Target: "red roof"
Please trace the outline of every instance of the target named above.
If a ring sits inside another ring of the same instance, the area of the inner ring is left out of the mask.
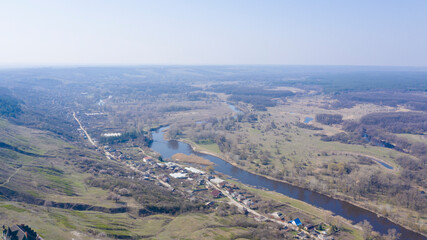
[[[217,198],[220,197],[221,193],[219,190],[215,189],[211,192],[211,193],[213,197]]]

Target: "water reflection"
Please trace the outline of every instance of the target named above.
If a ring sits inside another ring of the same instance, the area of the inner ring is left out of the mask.
[[[169,149],[170,148],[175,150],[179,149],[179,142],[174,140],[170,140],[172,141],[168,141],[167,145]]]

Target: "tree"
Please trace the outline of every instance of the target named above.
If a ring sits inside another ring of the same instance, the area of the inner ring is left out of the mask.
[[[112,192],[112,193],[109,194],[107,198],[107,200],[113,200],[117,203],[120,199],[120,195],[117,194]]]
[[[365,220],[361,223],[361,226],[363,230],[363,238],[366,240],[367,240],[371,239],[372,233],[372,228],[373,228],[371,224],[370,225],[369,221]]]
[[[388,234],[383,236],[383,239],[386,240],[397,240],[399,239],[401,234],[399,233],[397,233],[396,229],[388,229]]]
[[[130,191],[128,189],[124,188],[120,189],[118,192],[121,196],[125,196],[130,195]]]

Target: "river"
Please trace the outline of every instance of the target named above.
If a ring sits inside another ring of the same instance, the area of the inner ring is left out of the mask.
[[[210,155],[194,152],[189,144],[173,140],[169,141],[163,139],[163,133],[168,127],[164,127],[152,132],[153,140],[151,147],[153,150],[161,154],[164,159],[168,158],[177,153],[194,154],[207,159],[215,163],[215,171],[225,174],[243,183],[261,188],[265,188],[305,202],[317,207],[325,209],[352,221],[357,223],[367,219],[373,227],[374,230],[383,234],[387,233],[387,229],[396,229],[401,235],[401,239],[415,240],[420,239],[427,239],[427,238],[418,233],[406,229],[394,223],[383,217],[379,217],[374,213],[341,200],[334,199],[325,195],[321,194],[285,183],[273,180],[257,175],[248,172],[242,169],[238,168],[219,158]]]

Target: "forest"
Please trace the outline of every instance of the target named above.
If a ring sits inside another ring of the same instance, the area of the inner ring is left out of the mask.
[[[409,92],[395,91],[369,91],[365,92],[343,92],[332,96],[338,101],[332,104],[333,108],[344,108],[353,106],[359,103],[369,103],[389,106],[394,107],[401,105],[408,107],[409,109],[421,111],[427,111],[427,96],[423,95],[418,92],[407,91]]]
[[[232,95],[227,100],[234,102],[244,102],[252,105],[256,110],[265,111],[267,107],[272,107],[276,105],[276,101],[273,99],[281,99],[282,101],[286,101],[286,97],[294,96],[294,92],[283,90],[268,90],[261,87],[257,88],[253,87],[249,87],[241,85],[225,85],[216,85],[212,86],[210,90],[217,92],[221,92]]]

